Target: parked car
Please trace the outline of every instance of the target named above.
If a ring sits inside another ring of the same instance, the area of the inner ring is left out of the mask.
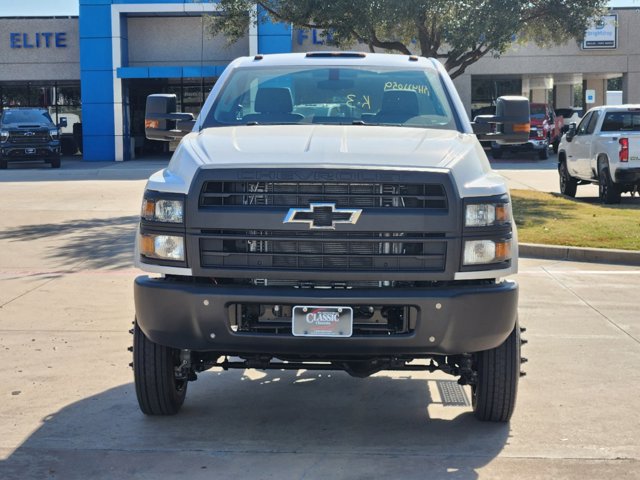
[[[42,108],[10,108],[2,111],[0,118],[0,169],[7,169],[8,162],[21,161],[43,160],[54,168],[60,168],[60,130],[53,122],[47,110]]]
[[[563,120],[555,115],[555,113],[548,104],[542,103],[530,103],[531,113],[531,126],[539,130],[542,130],[544,137],[546,137],[549,145],[553,148],[554,153],[557,153],[559,144],[562,134]]]
[[[578,126],[572,124],[560,143],[558,158],[558,167],[560,183],[560,192],[573,198],[576,194],[577,186],[591,183],[599,185],[599,197],[602,202],[607,204],[620,203],[622,193],[640,191],[640,105],[598,106],[588,111]]]
[[[584,114],[584,110],[582,108],[574,107],[569,107],[567,108],[559,108],[555,110],[556,118],[562,119],[562,125],[561,129],[562,133],[563,134],[567,132],[571,123],[578,123]]]
[[[527,142],[522,144],[508,145],[501,145],[495,142],[491,142],[491,155],[494,159],[498,159],[502,158],[504,152],[517,153],[536,153],[540,159],[549,159],[549,143],[548,138],[543,129],[531,126],[529,134],[529,138]]]

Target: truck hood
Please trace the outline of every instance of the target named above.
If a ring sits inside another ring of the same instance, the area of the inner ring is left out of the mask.
[[[249,126],[214,128],[208,129],[188,139],[203,165],[219,165],[228,163],[257,164],[264,166],[287,163],[298,165],[307,163],[321,166],[330,165],[351,166],[358,165],[396,167],[442,167],[462,150],[471,146],[462,141],[463,135],[456,131],[416,128],[361,126],[295,125],[281,126]]]
[[[504,193],[505,189],[503,180],[492,172],[485,153],[474,135],[450,130],[380,126],[346,125],[288,125],[266,126],[247,126],[211,128],[189,134],[181,142],[166,170],[153,177],[150,182],[161,181],[165,183],[163,190],[180,191],[186,190],[197,168],[313,168],[360,168],[394,170],[416,170],[423,169],[449,171],[456,170],[454,176],[459,189],[465,189],[480,180],[485,195]],[[175,189],[168,184],[175,184]]]

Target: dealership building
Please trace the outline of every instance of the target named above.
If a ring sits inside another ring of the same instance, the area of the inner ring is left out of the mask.
[[[328,49],[318,31],[294,29],[289,25],[264,22],[250,28],[245,37],[231,45],[222,37],[211,37],[207,32],[207,20],[219,10],[216,2],[209,0],[80,0],[79,17],[0,17],[0,108],[15,106],[36,106],[48,108],[56,122],[64,117],[67,121],[66,133],[72,134],[86,161],[119,161],[162,152],[166,144],[147,140],[144,136],[144,112],[146,96],[152,93],[176,93],[180,110],[197,114],[208,92],[227,65],[238,56]],[[605,103],[608,79],[621,77],[622,100],[626,103],[640,103],[640,10],[632,8],[612,9],[603,20],[588,31],[581,41],[545,49],[515,42],[508,52],[498,58],[486,56],[454,80],[468,112],[492,102],[499,94],[522,94],[537,102],[551,102],[557,108],[586,103],[587,108]],[[582,92],[581,102],[576,101],[579,88]]]

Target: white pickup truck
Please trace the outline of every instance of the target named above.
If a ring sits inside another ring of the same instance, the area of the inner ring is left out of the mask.
[[[587,112],[578,125],[572,124],[560,143],[558,155],[558,166],[561,193],[574,198],[578,185],[597,183],[599,187],[599,196],[602,202],[608,204],[620,203],[622,193],[629,192],[635,195],[640,189],[640,105],[598,106]]]
[[[481,420],[506,422],[513,412],[520,369],[520,330],[517,320],[518,284],[504,277],[517,272],[517,236],[508,191],[503,178],[493,172],[478,139],[521,144],[529,134],[529,101],[522,97],[499,97],[495,115],[478,117],[471,124],[449,76],[438,60],[410,56],[340,52],[314,52],[306,54],[262,55],[240,58],[230,64],[216,83],[197,120],[176,111],[176,95],[153,95],[148,98],[145,125],[147,138],[165,140],[183,137],[167,168],[153,175],[146,185],[139,228],[136,264],[151,275],[136,278],[133,365],[137,396],[142,412],[152,415],[176,414],[185,398],[187,383],[207,368],[342,370],[358,378],[383,370],[442,371],[459,377],[459,383],[470,386],[475,416]]]

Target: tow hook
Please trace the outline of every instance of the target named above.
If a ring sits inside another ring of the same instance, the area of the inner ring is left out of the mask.
[[[191,358],[191,351],[187,349],[180,350],[180,365],[175,367],[175,378],[178,380],[182,380],[193,381],[197,379],[197,376],[192,367]]]

